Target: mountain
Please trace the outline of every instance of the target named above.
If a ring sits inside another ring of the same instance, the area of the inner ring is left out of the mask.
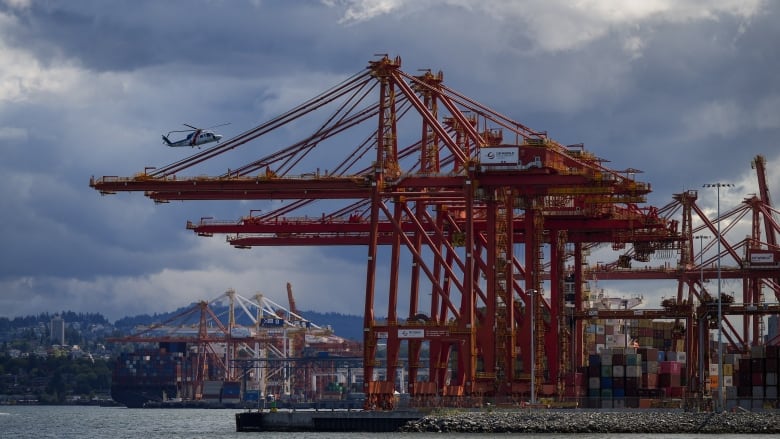
[[[330,326],[333,330],[335,334],[341,337],[362,342],[363,338],[363,316],[346,315],[338,313],[321,313],[313,311],[302,311],[302,316],[308,320],[313,322],[321,326],[326,325]]]
[[[77,313],[70,311],[63,311],[56,313],[66,321],[66,334],[70,344],[78,344],[86,341],[76,338],[80,335],[87,335],[87,331],[95,335],[126,335],[131,333],[137,325],[147,325],[168,321],[192,308],[193,304],[170,312],[129,316],[117,320],[113,325],[101,314],[91,313]],[[312,311],[300,311],[303,317],[321,327],[330,327],[337,336],[357,341],[362,341],[363,333],[363,316],[347,315],[333,312],[323,313]],[[0,342],[12,340],[18,338],[19,331],[31,331],[34,327],[35,333],[29,333],[29,338],[48,338],[48,327],[54,314],[42,313],[38,315],[9,318],[0,318]],[[212,310],[223,322],[227,322],[228,307],[212,306]],[[237,317],[239,325],[252,325],[252,321],[242,314]],[[186,323],[197,324],[199,316],[196,312]],[[181,319],[176,321],[182,323]]]

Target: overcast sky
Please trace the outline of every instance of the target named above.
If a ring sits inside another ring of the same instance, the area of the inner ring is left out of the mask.
[[[249,202],[194,202],[157,205],[137,192],[103,197],[88,186],[90,176],[131,176],[149,166],[164,166],[193,152],[163,146],[159,136],[187,123],[205,126],[231,122],[218,130],[227,138],[251,128],[361,71],[378,52],[401,56],[407,73],[426,68],[443,71],[446,85],[566,144],[580,143],[614,169],[638,168],[638,179],[653,185],[648,204],[660,207],[684,190],[700,190],[699,204],[714,213],[715,193],[700,191],[702,184],[723,181],[737,186],[721,194],[721,209],[731,208],[757,189],[750,161],[758,154],[766,156],[770,188],[779,187],[780,137],[780,2],[756,0],[651,0],[631,2],[620,0],[485,0],[159,1],[155,0],[89,1],[0,0],[0,317],[67,310],[102,313],[112,320],[128,315],[169,311],[197,300],[213,298],[230,288],[247,297],[259,292],[285,304],[285,282],[292,282],[299,309],[362,314],[365,277],[365,248],[257,248],[243,252],[227,245],[222,237],[198,238],[184,224],[204,216],[233,220],[268,205]],[[612,294],[662,294],[641,284],[616,287]]]

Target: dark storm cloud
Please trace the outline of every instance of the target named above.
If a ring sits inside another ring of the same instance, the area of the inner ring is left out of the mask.
[[[594,108],[592,124],[600,118],[604,121],[605,130],[582,130],[596,135],[594,139],[600,145],[613,145],[609,154],[613,160],[639,168],[649,173],[657,193],[667,194],[701,186],[705,182],[722,178],[733,179],[748,168],[754,155],[761,153],[777,159],[777,153],[764,141],[778,136],[780,126],[761,126],[756,120],[759,105],[767,99],[778,98],[780,81],[772,73],[780,69],[780,60],[771,42],[780,39],[776,10],[752,21],[742,34],[740,21],[727,16],[714,20],[682,26],[661,23],[653,25],[642,57],[634,62],[631,71],[631,85],[612,107]]]
[[[320,55],[315,49],[319,41],[328,41],[328,35],[343,32],[337,24],[337,11],[322,7],[315,2],[302,2],[292,6],[283,1],[249,2],[196,1],[146,2],[128,0],[114,2],[92,1],[33,3],[31,8],[15,11],[21,22],[21,29],[10,38],[14,45],[34,50],[40,58],[46,59],[55,54],[80,60],[86,68],[101,71],[124,71],[164,64],[184,64],[195,70],[214,71],[224,75],[257,74],[259,68],[268,74],[298,67],[307,60],[321,64],[338,61],[338,57]],[[290,56],[299,51],[304,57]]]

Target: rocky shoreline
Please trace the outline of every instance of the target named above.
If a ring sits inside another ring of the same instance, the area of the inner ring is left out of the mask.
[[[780,434],[780,412],[691,413],[682,411],[660,410],[624,411],[592,410],[541,410],[535,409],[488,411],[448,411],[429,415],[419,420],[408,423],[401,431],[406,432],[483,433],[635,433],[658,434],[712,433],[755,434]]]

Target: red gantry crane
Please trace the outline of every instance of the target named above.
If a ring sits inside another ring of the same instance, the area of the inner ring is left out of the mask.
[[[540,131],[533,130],[445,86],[441,72],[411,75],[401,70],[401,59],[383,56],[337,86],[291,110],[233,138],[174,163],[127,178],[107,176],[90,180],[90,186],[104,194],[140,191],[156,202],[179,200],[276,200],[282,207],[254,212],[238,221],[203,220],[186,226],[202,236],[228,234],[228,242],[239,248],[276,245],[357,245],[367,248],[364,296],[364,386],[368,408],[393,408],[395,391],[407,392],[420,401],[433,397],[527,396],[533,380],[545,395],[563,395],[566,381],[583,362],[582,321],[586,316],[581,287],[589,274],[584,255],[592,244],[609,243],[615,248],[631,247],[627,259],[648,260],[655,252],[686,252],[686,261],[693,263],[690,232],[655,207],[641,207],[651,186],[635,180],[636,169],[617,171],[606,168],[602,160],[578,145],[563,146]],[[183,172],[225,160],[231,152],[244,162],[217,176],[183,177]],[[564,278],[573,277],[576,288],[573,314],[565,311]],[[395,377],[402,367],[409,373],[406,388],[396,389]],[[275,148],[275,152],[245,161],[258,148]],[[289,143],[289,128],[294,122],[298,139]],[[377,316],[376,308],[387,309],[387,316]],[[389,275],[380,277],[378,268],[387,268]],[[692,312],[679,312],[676,316],[691,318]],[[573,267],[565,264],[573,256]]]

